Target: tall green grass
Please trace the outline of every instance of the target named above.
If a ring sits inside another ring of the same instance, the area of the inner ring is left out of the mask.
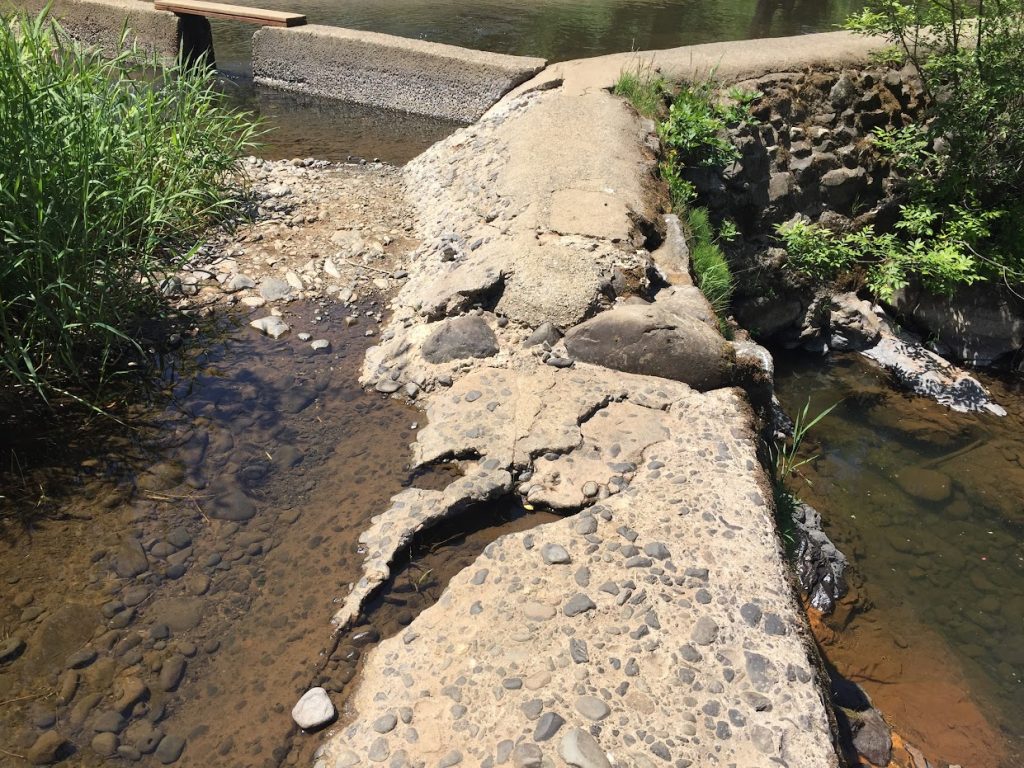
[[[637,61],[635,68],[622,70],[613,88],[613,93],[621,96],[631,102],[639,114],[655,120],[660,117],[665,108],[668,91],[668,84],[665,78],[654,71],[650,62]]]
[[[163,68],[134,48],[111,59],[73,45],[45,11],[37,17],[7,16],[0,18],[0,397],[67,395],[92,404],[138,346],[133,339],[139,321],[159,317],[164,305],[158,290],[160,277],[212,221],[232,210],[237,198],[233,180],[239,158],[252,143],[255,129],[248,117],[221,107],[210,70],[185,64]]]
[[[698,285],[717,315],[722,319],[727,313],[731,302],[734,289],[733,275],[710,222],[707,209],[703,208],[692,208],[687,211],[687,221],[692,235],[691,264]]]

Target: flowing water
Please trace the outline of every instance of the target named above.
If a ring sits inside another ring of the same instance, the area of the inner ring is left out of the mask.
[[[208,349],[184,354],[166,373],[167,392],[135,414],[131,431],[101,423],[92,433],[69,434],[27,430],[5,434],[0,521],[0,765],[19,765],[39,753],[42,734],[57,733],[68,765],[130,764],[236,768],[310,764],[319,737],[297,733],[289,711],[300,694],[314,683],[327,686],[341,703],[365,647],[397,631],[437,597],[449,578],[500,534],[545,521],[512,506],[495,504],[475,511],[472,521],[415,545],[361,625],[334,639],[329,621],[363,561],[357,537],[405,484],[436,488],[451,481],[451,472],[408,473],[408,447],[424,417],[413,409],[359,387],[356,376],[367,344],[364,321],[350,328],[338,307],[296,302],[285,307],[286,322],[331,341],[330,352],[317,354],[293,335],[275,342],[251,330],[242,319],[224,324]]]
[[[497,0],[260,0],[259,6],[307,14],[310,23],[360,29],[502,53],[537,57],[558,61],[635,50],[652,50],[710,42],[783,36],[832,30],[861,5],[861,0],[526,0],[519,2]],[[454,123],[287,96],[273,90],[252,86],[250,62],[253,27],[247,24],[214,20],[212,24],[217,66],[230,82],[229,89],[246,106],[266,118],[272,133],[266,137],[267,147],[262,156],[273,158],[311,156],[338,161],[350,155],[401,163],[454,130]]]
[[[802,470],[807,477],[798,494],[821,513],[828,534],[852,562],[854,594],[824,626],[825,652],[843,675],[861,684],[899,731],[941,766],[951,762],[972,768],[1024,766],[1024,508],[1024,384],[1019,380],[982,379],[1009,414],[1005,417],[957,414],[931,401],[893,391],[884,375],[858,356],[835,356],[826,360],[778,359],[777,386],[782,405],[792,414],[809,402],[812,415],[837,402],[837,408],[812,431],[805,453],[819,457]]]

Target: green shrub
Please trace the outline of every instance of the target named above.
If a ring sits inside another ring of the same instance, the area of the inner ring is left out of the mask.
[[[696,198],[696,187],[684,177],[686,168],[723,167],[739,159],[738,151],[729,139],[726,130],[729,126],[750,121],[750,104],[762,94],[735,88],[729,90],[726,99],[718,99],[718,86],[710,79],[700,83],[684,86],[674,97],[666,119],[657,126],[664,153],[660,171],[668,187],[673,210],[681,210]]]
[[[666,80],[660,74],[655,74],[650,65],[638,62],[634,70],[623,70],[620,74],[613,89],[613,93],[622,96],[632,103],[639,114],[652,119],[658,118],[661,114],[665,105],[665,100],[668,92]]]
[[[979,211],[955,206],[940,212],[923,205],[906,205],[901,208],[901,218],[895,232],[877,233],[870,226],[853,233],[838,235],[822,227],[797,220],[779,226],[777,231],[786,246],[789,267],[819,280],[826,280],[855,269],[864,269],[868,287],[883,300],[891,299],[896,291],[906,286],[911,277],[916,277],[932,292],[949,295],[959,284],[970,284],[983,278],[982,263],[977,256],[977,245],[990,237],[990,223],[1000,218],[1002,211]]]
[[[158,316],[164,306],[157,290],[162,271],[172,266],[175,253],[188,248],[208,223],[231,210],[236,198],[230,181],[240,154],[251,145],[255,129],[246,117],[222,108],[210,71],[181,65],[162,70],[133,49],[110,60],[67,43],[65,33],[44,15],[0,18],[0,387],[9,394],[35,392],[46,400],[58,392],[94,403],[105,383],[124,368],[125,355],[139,350],[132,338],[139,320]]]
[[[965,283],[994,276],[1019,283],[1024,276],[1024,248],[1017,232],[1024,194],[1024,23],[1024,0],[1003,0],[996,4],[971,0],[868,0],[863,11],[847,21],[847,27],[861,33],[884,36],[916,70],[923,85],[927,106],[919,127],[876,133],[876,144],[910,179],[904,214],[927,209],[930,218],[924,229],[920,220],[905,222],[903,236],[892,248],[884,248],[880,267],[893,270],[896,278],[882,280],[883,285],[899,282],[920,267],[922,279],[946,288],[961,273]]]

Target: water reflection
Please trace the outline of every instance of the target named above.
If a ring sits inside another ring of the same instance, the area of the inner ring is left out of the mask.
[[[862,5],[860,0],[609,0],[531,0],[512,4],[499,0],[394,0],[384,3],[374,0],[264,0],[260,5],[306,13],[310,22],[368,30],[510,54],[538,56],[554,61],[639,49],[659,49],[699,43],[767,36],[779,36],[829,30]],[[244,72],[248,66],[252,28],[241,24],[215,21],[214,32],[219,66],[231,72]]]
[[[856,357],[838,357],[823,365],[819,361],[779,360],[778,381],[779,397],[791,412],[802,407],[809,396],[814,414],[840,399],[842,403],[815,431],[810,449],[821,457],[806,469],[807,481],[799,494],[821,511],[829,534],[850,557],[864,584],[861,607],[867,613],[851,620],[846,642],[862,645],[859,664],[869,671],[876,663],[885,668],[891,679],[863,669],[869,690],[903,685],[903,698],[917,697],[916,707],[901,707],[905,727],[941,744],[943,760],[971,765],[1024,765],[1024,725],[1012,714],[1024,711],[1024,401],[1019,382],[984,381],[1009,414],[1005,417],[956,414],[926,399],[906,396],[891,390],[883,374]],[[973,746],[957,698],[975,700],[988,719],[1008,733],[1007,755],[1001,763],[994,762],[998,744],[983,754],[956,754]],[[947,684],[959,674],[962,668],[968,696]],[[882,656],[909,661],[906,668],[884,663]],[[944,698],[935,691],[945,681]]]

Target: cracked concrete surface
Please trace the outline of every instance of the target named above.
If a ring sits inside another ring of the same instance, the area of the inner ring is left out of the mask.
[[[364,360],[363,383],[417,401],[429,419],[412,448],[417,467],[456,459],[466,474],[443,491],[405,490],[378,516],[361,540],[368,552],[362,575],[335,620],[341,627],[355,619],[365,598],[387,577],[391,561],[416,532],[455,512],[506,493],[566,514],[565,519],[496,540],[400,635],[386,640],[366,655],[360,684],[318,757],[318,768],[433,766],[748,766],[780,764],[798,768],[837,767],[828,707],[817,677],[817,665],[776,533],[767,478],[758,461],[753,414],[733,375],[705,381],[697,360],[756,361],[760,349],[721,340],[706,302],[692,286],[683,232],[671,218],[660,221],[650,126],[607,92],[554,87],[505,99],[481,120],[434,146],[405,170],[405,183],[421,243],[381,341]],[[664,314],[665,327],[701,329],[679,335],[673,366],[656,376],[604,355],[599,366],[574,357],[570,338],[580,323],[638,311]],[[543,332],[543,343],[524,343],[545,322],[569,333]],[[440,334],[458,320],[459,333]]]

